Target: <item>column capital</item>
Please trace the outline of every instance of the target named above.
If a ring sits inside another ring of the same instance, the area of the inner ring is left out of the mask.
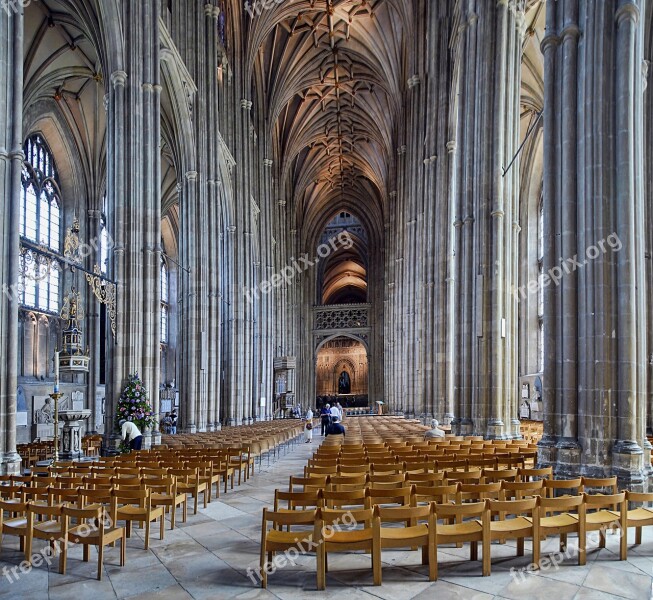
[[[576,41],[581,35],[581,31],[579,27],[575,24],[571,24],[564,28],[560,33],[560,38],[562,43],[564,43],[569,39]]]
[[[560,37],[554,34],[549,35],[545,36],[540,45],[540,47],[542,54],[546,54],[548,50],[554,51],[561,41]]]
[[[126,83],[128,76],[125,71],[118,70],[111,73],[110,80],[115,89],[119,86],[124,87]]]
[[[241,108],[248,111],[251,110],[251,109],[253,105],[252,101],[245,99],[241,99]]]
[[[623,4],[616,10],[615,15],[615,20],[617,23],[617,25],[621,25],[624,20],[629,20],[633,23],[638,23],[640,16],[640,11],[637,5],[630,1]]]
[[[451,154],[455,152],[457,148],[457,142],[454,140],[450,140],[450,141],[446,143],[446,148],[449,154]]]
[[[187,181],[196,181],[198,177],[198,172],[196,171],[189,171],[185,173],[185,177]]]

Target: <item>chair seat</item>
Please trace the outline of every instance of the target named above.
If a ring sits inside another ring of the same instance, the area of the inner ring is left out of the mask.
[[[482,532],[482,524],[478,521],[474,520],[456,524],[437,524],[436,531],[438,536],[450,536],[471,535],[477,533]]]
[[[295,545],[299,542],[312,537],[313,533],[312,531],[298,532],[300,531],[281,531],[273,529],[267,531],[267,544],[282,544]]]
[[[572,526],[576,525],[578,522],[578,516],[567,513],[546,517],[542,517],[540,520],[540,526],[544,528],[558,528]]]
[[[373,536],[372,529],[356,529],[349,531],[332,531],[326,541],[329,543],[354,543],[367,541],[372,539]]]
[[[532,523],[530,519],[522,516],[521,516],[511,519],[490,522],[490,528],[492,532],[507,533],[516,532],[533,528],[532,527]]]
[[[405,527],[383,527],[380,531],[381,539],[393,540],[400,540],[428,536],[428,526],[424,524],[420,525]]]
[[[588,513],[586,515],[586,520],[587,524],[592,525],[601,525],[611,523],[620,518],[619,513],[613,511],[605,510],[600,510],[600,511]]]
[[[627,512],[627,517],[628,521],[646,521],[653,520],[653,511],[649,509],[642,507],[637,508]]]
[[[3,521],[3,533],[7,530],[19,530],[27,528],[27,517],[17,517],[15,518],[7,519]]]
[[[41,522],[34,525],[34,530],[46,535],[54,535],[62,533],[62,522],[54,520],[50,520],[45,522]]]
[[[186,494],[178,494],[173,497],[172,495],[165,493],[152,493],[151,497],[152,505],[156,505],[165,503],[169,504],[183,502]]]
[[[68,535],[68,540],[75,543],[81,543],[93,545],[98,545],[100,540],[99,532],[96,530],[89,531],[88,527],[77,526],[69,530]],[[112,527],[112,528],[104,530],[104,539],[105,545],[121,538],[124,527]]]

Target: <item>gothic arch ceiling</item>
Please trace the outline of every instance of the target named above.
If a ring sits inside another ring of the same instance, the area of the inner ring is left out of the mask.
[[[520,142],[524,142],[530,129],[536,125],[524,147],[520,156],[522,194],[524,201],[520,210],[524,215],[526,205],[537,205],[541,185],[543,152],[542,119],[537,116],[543,110],[544,98],[544,68],[541,44],[545,34],[546,10],[546,0],[531,0],[526,8],[521,75],[521,100]]]
[[[344,190],[368,203],[377,219],[382,220],[383,208],[381,199],[387,197],[387,186],[393,153],[393,140],[405,80],[404,63],[404,39],[409,11],[406,0],[288,0],[250,20],[250,62],[255,70],[259,103],[264,107],[274,146],[280,157],[282,186],[291,182],[299,222],[304,223],[316,214],[331,210]]]
[[[106,118],[103,105],[105,88],[100,58],[92,39],[97,39],[94,32],[88,25],[93,19],[85,2],[86,9],[68,1],[42,0],[31,4],[25,8],[24,58],[24,102],[25,110],[39,102],[44,102],[56,108],[55,112],[66,124],[77,148],[86,195],[90,198],[99,201],[104,186]],[[52,148],[56,158],[58,149]]]

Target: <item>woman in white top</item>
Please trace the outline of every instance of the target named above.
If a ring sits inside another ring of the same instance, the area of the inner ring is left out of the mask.
[[[313,413],[311,408],[309,407],[308,411],[307,411],[305,419],[306,419],[304,430],[304,439],[305,443],[311,443],[313,435]]]

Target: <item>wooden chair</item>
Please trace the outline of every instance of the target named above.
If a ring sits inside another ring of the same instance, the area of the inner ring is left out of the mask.
[[[561,495],[561,491],[567,495],[577,495],[581,493],[582,479],[580,478],[575,478],[573,479],[568,479],[564,480],[558,479],[548,479],[544,480],[544,487],[547,497],[552,497]],[[569,490],[576,490],[576,494],[570,494]]]
[[[446,504],[456,497],[458,489],[458,483],[453,483],[455,484],[422,486],[414,485],[412,490],[411,505],[416,506],[422,502],[435,502],[439,504]]]
[[[369,476],[366,474],[361,474],[359,475],[337,475],[329,476],[329,484],[325,489],[332,491],[346,491],[359,490],[367,487]]]
[[[341,552],[362,551],[372,554],[373,550],[373,529],[371,524],[373,517],[373,509],[345,510],[337,510],[325,508],[320,508],[317,512],[317,531],[318,535],[317,564],[317,590],[324,590],[326,586],[326,573],[328,569],[328,552]],[[350,528],[355,524],[364,526],[363,527]],[[372,569],[375,564],[372,559]]]
[[[347,506],[350,507],[366,507],[366,489],[361,488],[356,490],[340,491],[324,490],[323,494],[324,504],[327,508],[334,509]]]
[[[412,490],[411,485],[406,487],[383,489],[367,488],[365,491],[365,507],[370,508],[376,505],[380,505],[395,504],[399,506],[410,506]]]
[[[207,507],[207,494],[209,493],[206,481],[201,481],[197,473],[197,469],[185,468],[175,469],[177,468],[169,468],[169,474],[177,479],[177,486],[178,492],[191,495],[194,501],[194,514],[197,514],[199,494],[203,494],[204,509]]]
[[[541,536],[532,543],[541,546],[541,537],[546,537],[557,534],[560,538],[560,552],[565,552],[567,547],[567,535],[575,532],[578,536],[578,565],[586,565],[586,536],[585,499],[583,495],[576,496],[565,496],[558,498],[550,498],[540,497],[538,501],[539,509],[539,526]],[[550,516],[546,516],[550,513],[555,513]]]
[[[20,501],[4,500],[0,500],[0,551],[2,548],[2,539],[4,535],[11,535],[19,538],[19,548],[22,553],[25,548],[25,540],[28,534],[28,519],[27,515],[29,504],[21,499]],[[5,510],[10,513],[9,519],[4,517]]]
[[[450,504],[435,504],[436,532],[435,538],[436,560],[436,580],[437,578],[437,546],[447,544],[454,544],[458,546],[466,542],[470,542],[470,560],[474,561],[478,560],[478,543],[482,543],[482,576],[490,576],[490,515],[488,503],[489,499],[481,502],[458,505]]]
[[[541,479],[538,480],[530,481],[506,481],[502,482],[502,495],[500,499],[504,500],[521,499],[537,496],[542,496],[544,491],[544,481]]]
[[[316,510],[301,510],[277,512],[263,508],[260,551],[260,576],[262,588],[267,588],[268,565],[272,565],[274,553],[280,551],[287,551],[293,549],[302,554],[314,547],[314,543],[319,537],[318,529],[319,525],[316,516]],[[304,526],[304,531],[292,530],[293,526]],[[268,528],[268,523],[272,523],[272,527]],[[313,526],[307,531],[306,526]],[[286,526],[286,531],[281,530]]]
[[[632,503],[638,503],[643,505],[627,511],[627,528],[635,528],[636,532],[635,539],[635,544],[639,546],[642,542],[642,527],[653,525],[653,510],[650,506],[653,501],[653,493],[639,493],[626,491],[626,500],[628,506]],[[647,502],[649,506],[643,506]]]
[[[437,572],[435,535],[436,527],[434,503],[427,506],[411,507],[383,507],[379,505],[374,506],[373,521],[373,540],[372,553],[374,585],[382,585],[382,549],[411,548],[422,548],[422,565],[429,565],[429,581],[435,581]],[[404,522],[408,524],[403,527],[382,527],[382,522]],[[426,520],[426,524],[418,522]]]
[[[586,532],[599,531],[600,538],[599,543],[599,548],[605,548],[606,540],[606,530],[611,529],[616,529],[620,531],[620,560],[626,560],[627,556],[627,505],[625,491],[617,494],[604,495],[600,494],[584,494],[585,499],[586,513],[585,517],[586,523]],[[613,506],[617,506],[618,510],[612,510]]]
[[[151,501],[151,493],[149,489],[134,490],[111,490],[112,504],[111,514],[115,516],[116,522],[121,520],[126,522],[126,534],[129,539],[131,532],[131,522],[145,523],[144,547],[147,551],[149,547],[150,529],[151,521],[160,520],[160,540],[164,540],[164,527],[165,523],[164,514],[164,510],[162,506],[153,508]]]
[[[313,475],[315,476],[304,477],[290,476],[288,492],[300,491],[309,492],[327,488],[330,482],[329,476],[325,475]],[[294,486],[300,486],[301,490],[296,490]]]
[[[27,532],[25,544],[25,559],[29,565],[31,563],[33,543],[34,539],[47,541],[50,547],[53,552],[59,551],[59,573],[64,574],[65,556],[65,543],[60,544],[61,541],[66,539],[66,529],[64,524],[63,513],[64,506],[60,504],[52,506],[29,503],[27,509]],[[35,522],[35,516],[38,517]]]
[[[276,489],[275,492],[273,512],[277,513],[286,511],[305,510],[309,507],[319,507],[323,505],[323,490],[303,492],[287,492]],[[287,506],[281,507],[280,502],[285,502]]]
[[[502,515],[499,519],[490,521],[490,541],[498,540],[515,539],[517,543],[517,556],[524,556],[524,539],[528,537],[533,538],[533,564],[539,565],[539,552],[540,548],[538,543],[539,537],[539,517],[538,498],[529,498],[531,499],[505,501],[497,500],[488,500],[491,515]],[[491,559],[487,567],[491,570]],[[514,518],[505,518],[510,515]],[[525,512],[530,518],[526,517]]]
[[[553,479],[553,471],[552,467],[547,467],[545,468],[519,468],[519,476],[522,481],[530,481],[538,479]]]
[[[368,476],[369,487],[376,489],[384,489],[402,487],[406,486],[406,478],[404,474],[400,473],[384,473],[382,474],[373,474]]]
[[[482,469],[482,478],[485,483],[518,481],[518,469]]]
[[[63,526],[66,533],[65,538],[68,543],[83,544],[83,561],[88,562],[90,555],[90,546],[97,546],[98,552],[98,564],[97,579],[102,580],[104,553],[104,547],[110,544],[114,546],[116,541],[120,540],[120,566],[125,566],[126,542],[126,528],[116,526],[116,519],[107,513],[105,507],[95,505],[84,508],[63,507]],[[67,556],[67,545],[64,542],[60,562],[64,569],[59,571],[65,575]],[[80,524],[70,527],[71,519]]]
[[[441,485],[445,484],[444,473],[436,472],[430,472],[426,473],[406,473],[405,478],[407,484],[413,484],[419,486]]]
[[[172,531],[175,527],[177,507],[182,507],[182,522],[187,522],[187,511],[188,499],[186,493],[178,491],[176,477],[155,478],[146,478],[142,479],[144,487],[151,490],[151,501],[152,507],[164,507],[166,512],[170,511],[171,529]]]

